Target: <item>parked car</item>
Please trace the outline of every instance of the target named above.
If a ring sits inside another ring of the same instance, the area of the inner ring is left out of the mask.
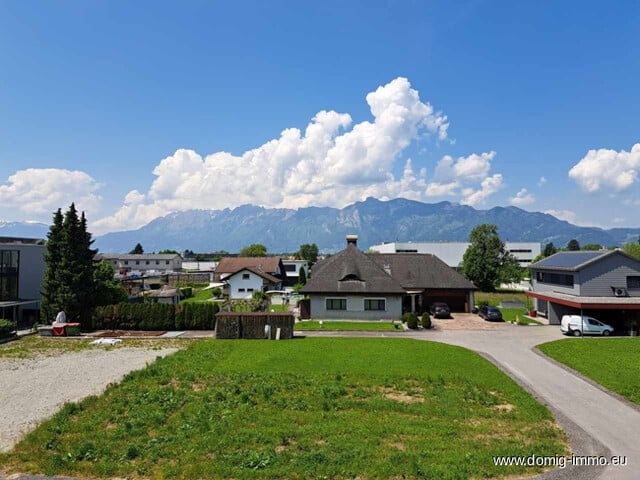
[[[430,308],[430,315],[436,318],[450,318],[450,310],[449,306],[445,303],[441,302],[434,302]]]
[[[587,335],[600,335],[607,336],[611,334],[614,330],[612,326],[605,324],[594,318],[584,315],[564,315],[561,320],[561,330],[563,334],[576,336]]]
[[[479,312],[480,317],[487,321],[503,321],[502,312],[496,307],[484,305],[480,307]]]

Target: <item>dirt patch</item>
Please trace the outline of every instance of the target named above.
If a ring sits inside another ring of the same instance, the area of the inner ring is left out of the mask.
[[[423,403],[425,398],[421,395],[413,394],[406,392],[399,391],[394,388],[382,387],[381,390],[383,394],[384,398],[402,403]]]
[[[502,328],[508,328],[512,326],[504,322],[492,322],[486,321],[479,317],[478,315],[469,313],[453,313],[451,319],[438,319],[432,318],[433,327],[437,330],[494,330]]]
[[[107,330],[98,333],[92,336],[99,337],[156,337],[164,335],[167,331],[137,331],[115,330]]]

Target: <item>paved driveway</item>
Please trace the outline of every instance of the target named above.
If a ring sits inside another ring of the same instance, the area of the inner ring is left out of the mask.
[[[524,327],[505,325],[505,327],[492,331],[464,331],[440,330],[429,336],[429,332],[421,334],[420,338],[462,346],[489,356],[506,372],[555,412],[559,421],[572,437],[573,455],[585,454],[622,455],[627,457],[629,465],[625,467],[606,467],[599,479],[640,479],[640,411],[579,377],[533,350],[533,346],[562,337],[557,326],[534,326]],[[592,478],[601,470],[592,467],[581,469],[580,478]],[[602,445],[584,439],[583,431]],[[568,341],[590,341],[590,338],[576,338]]]

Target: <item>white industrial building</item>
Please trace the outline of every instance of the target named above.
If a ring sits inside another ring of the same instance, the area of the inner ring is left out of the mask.
[[[432,254],[439,258],[452,268],[457,268],[461,265],[464,253],[471,244],[468,242],[389,242],[378,245],[373,245],[368,249],[382,253],[413,253]],[[505,250],[515,256],[518,260],[521,267],[527,267],[531,264],[533,259],[541,254],[541,244],[536,242],[505,242]]]

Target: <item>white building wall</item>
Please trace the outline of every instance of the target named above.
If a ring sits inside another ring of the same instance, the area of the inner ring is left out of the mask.
[[[263,283],[263,278],[249,271],[242,271],[227,279],[229,286],[229,294],[231,299],[247,299],[251,298],[254,291],[262,291]],[[243,275],[248,275],[250,278],[243,278]]]
[[[370,249],[382,253],[409,253],[432,254],[439,258],[451,267],[456,268],[461,265],[465,251],[469,247],[470,243],[466,242],[393,242],[370,246]],[[505,249],[516,257],[519,261],[522,267],[527,267],[532,262],[530,261],[541,253],[541,247],[540,243],[532,242],[505,242]]]

